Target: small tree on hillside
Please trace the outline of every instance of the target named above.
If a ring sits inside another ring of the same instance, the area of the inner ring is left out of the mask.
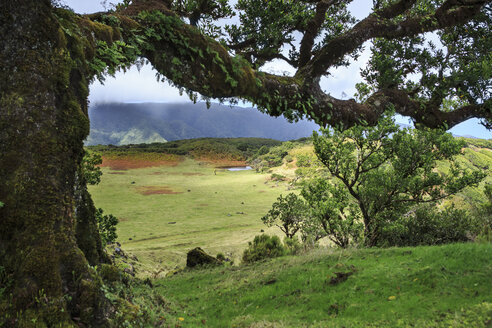
[[[334,130],[323,130],[323,136],[314,133],[314,145],[317,156],[335,178],[340,181],[357,204],[357,210],[363,218],[365,243],[369,246],[377,245],[381,227],[393,221],[401,215],[408,211],[410,207],[418,203],[435,202],[458,192],[467,186],[475,184],[482,180],[485,175],[479,171],[472,172],[462,169],[452,162],[448,172],[437,172],[436,167],[438,160],[452,160],[454,156],[460,154],[464,142],[454,138],[449,134],[436,130],[400,129],[391,118],[385,118],[376,127],[356,126],[344,131]]]
[[[308,235],[314,231],[316,235],[315,239],[326,236],[339,247],[345,248],[349,246],[352,242],[356,242],[360,239],[363,228],[360,212],[357,211],[355,203],[344,186],[340,185],[335,185],[323,178],[319,178],[313,180],[303,188],[301,194],[306,201],[310,208],[310,224],[303,225],[303,231],[307,229],[306,233]],[[320,230],[325,233],[319,234]]]
[[[307,208],[305,202],[294,193],[290,193],[284,198],[281,194],[278,198],[277,201],[273,203],[272,207],[268,213],[261,220],[268,226],[276,225],[285,234],[287,238],[293,238],[297,232],[301,229],[303,222],[306,217]]]

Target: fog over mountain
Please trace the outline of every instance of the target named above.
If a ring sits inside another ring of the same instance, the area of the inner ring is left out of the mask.
[[[102,103],[90,106],[89,113],[91,124],[91,132],[86,141],[86,145],[107,144],[119,145],[137,143],[161,142],[184,139],[208,137],[228,138],[239,137],[252,137],[269,138],[284,141],[310,136],[313,130],[318,130],[319,126],[309,121],[302,121],[295,123],[290,123],[284,118],[273,118],[252,108],[233,107],[212,103],[211,108],[207,109],[205,103]]]

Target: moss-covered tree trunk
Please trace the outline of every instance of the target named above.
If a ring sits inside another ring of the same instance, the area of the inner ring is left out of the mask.
[[[75,321],[94,326],[105,325],[104,313],[105,301],[100,289],[100,281],[79,247],[75,236],[76,218],[74,202],[76,172],[83,155],[83,140],[90,130],[87,115],[87,81],[83,73],[79,71],[67,48],[69,44],[53,13],[49,0],[1,0],[0,6],[0,201],[5,204],[0,210],[0,276],[0,326],[71,326]]]

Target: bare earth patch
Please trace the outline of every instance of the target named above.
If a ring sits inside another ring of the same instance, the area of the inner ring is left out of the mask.
[[[115,172],[109,172],[109,174],[114,174],[121,175],[125,174],[125,172],[117,171]]]
[[[137,192],[143,195],[165,194],[180,194],[184,192],[181,192],[173,191],[173,190],[166,186],[142,186],[136,188]]]

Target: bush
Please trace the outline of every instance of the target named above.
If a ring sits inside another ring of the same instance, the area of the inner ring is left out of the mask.
[[[482,205],[475,215],[477,216],[478,220],[478,225],[480,228],[479,239],[487,241],[492,241],[492,185],[489,184],[485,185],[484,193],[486,197],[487,201]]]
[[[284,241],[284,246],[289,255],[297,255],[303,249],[303,245],[302,245],[297,237],[289,238],[285,237],[283,243]]]
[[[273,181],[277,181],[279,182],[284,181],[286,177],[283,175],[275,173],[274,172],[271,176],[271,180]]]
[[[267,148],[269,147],[263,146],[261,147],[260,147],[257,153],[258,156],[264,155],[268,153],[269,149]]]
[[[276,236],[271,236],[264,234],[263,235],[255,236],[253,242],[249,242],[248,248],[244,251],[242,259],[244,263],[249,263],[257,261],[264,259],[277,257],[281,256],[286,255],[287,252],[285,248],[282,244],[280,239]]]
[[[441,211],[437,210],[435,206],[429,205],[425,205],[419,207],[412,213],[402,217],[382,231],[381,236],[381,242],[380,246],[407,246],[430,245],[436,245],[457,242],[463,242],[471,240],[478,232],[477,226],[467,211],[454,208],[453,206],[447,208]]]
[[[96,219],[98,226],[99,232],[101,237],[102,243],[104,246],[115,241],[117,237],[116,228],[118,221],[116,217],[111,214],[103,215],[103,210],[100,208],[96,210]]]

